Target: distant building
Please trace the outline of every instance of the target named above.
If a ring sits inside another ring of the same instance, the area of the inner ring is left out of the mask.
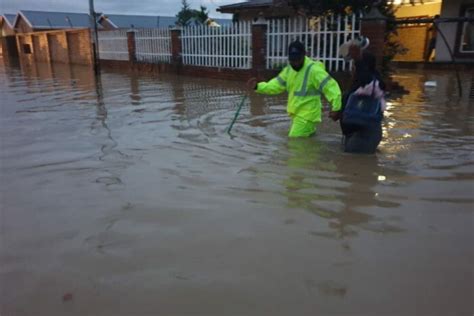
[[[21,33],[26,33],[39,31],[63,29],[82,28],[88,28],[90,25],[89,15],[85,13],[55,12],[39,11],[20,10],[16,16],[13,26],[16,32]]]
[[[288,5],[288,1],[276,0],[247,0],[249,1],[236,3],[234,4],[224,5],[217,8],[217,12],[223,13],[234,14],[234,21],[255,21],[258,17],[262,16],[267,19],[274,18],[292,17],[296,15],[295,9]]]
[[[470,0],[443,0],[441,8],[441,18],[446,18],[459,16],[460,17],[470,18],[471,22],[455,23],[440,23],[439,28],[446,38],[449,45],[457,61],[474,63],[474,22],[471,20],[474,19],[474,1]],[[435,61],[450,61],[451,59],[448,49],[440,36],[437,36],[436,46]]]
[[[163,28],[176,26],[175,25],[177,18],[168,16],[157,16],[135,15],[102,14],[98,19],[98,23],[105,29],[140,28]]]
[[[14,14],[3,14],[0,18],[0,25],[1,31],[0,35],[1,37],[5,36],[14,35],[15,32],[13,26],[16,15]]]

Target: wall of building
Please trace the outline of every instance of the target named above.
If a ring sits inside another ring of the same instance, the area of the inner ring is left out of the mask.
[[[441,17],[455,17],[459,16],[460,12],[461,6],[465,4],[474,4],[474,0],[450,0],[448,1],[443,1],[441,13]],[[458,23],[441,23],[439,27],[447,39],[448,44],[452,49],[455,53],[456,49],[455,45],[458,27]],[[444,42],[438,34],[436,46],[436,54],[435,61],[440,62],[444,62],[451,61],[451,57],[449,51]],[[458,60],[474,62],[474,58],[468,58],[456,57],[456,60]]]
[[[24,19],[22,16],[20,16],[15,28],[18,33],[29,33],[33,32],[33,30]]]
[[[39,34],[35,35],[32,35],[33,43],[33,52],[35,60],[41,62],[47,62],[51,59],[50,58],[48,47],[48,40],[46,34]]]
[[[49,34],[47,34],[51,60],[52,62],[69,63],[69,57],[67,41],[66,32],[52,32]]]
[[[427,51],[427,47],[429,38],[428,25],[412,25],[408,26],[400,26],[397,30],[398,36],[396,36],[396,40],[400,42],[407,50],[405,54],[398,54],[394,57],[394,61],[405,61],[420,62],[425,60],[425,56]]]
[[[72,30],[51,31],[30,33],[24,34],[17,34],[16,38],[20,59],[30,62],[31,61],[45,62],[66,63],[88,65],[92,65],[92,54],[90,40],[90,33],[88,29],[74,29]],[[31,53],[28,53],[25,45],[29,45]]]
[[[80,31],[73,31],[67,32],[67,41],[69,57],[70,63],[75,64],[92,64],[93,58],[91,48],[90,34],[89,30],[84,30]]]
[[[17,45],[19,56],[20,56],[22,60],[28,63],[32,63],[34,61],[33,48],[33,43],[31,35],[27,34],[23,34],[25,35],[18,35],[17,38]]]
[[[13,27],[12,29],[7,23],[3,22],[2,21],[1,32],[1,36],[7,36],[14,35],[15,31],[14,33]]]
[[[399,6],[395,13],[396,18],[404,18],[420,16],[427,16],[431,17],[441,13],[441,9],[441,1],[437,3],[427,3],[422,5],[420,4],[414,6],[410,5]]]

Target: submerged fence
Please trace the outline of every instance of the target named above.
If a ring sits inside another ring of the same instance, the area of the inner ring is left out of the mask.
[[[255,63],[264,63],[257,66],[272,70],[277,70],[287,63],[287,48],[291,41],[298,40],[305,44],[308,55],[312,58],[324,62],[328,71],[346,71],[350,69],[351,64],[345,61],[339,54],[340,45],[350,39],[359,36],[361,32],[361,24],[360,15],[343,16],[331,16],[312,18],[297,17],[288,19],[270,19],[264,24],[259,26],[260,33],[253,33],[257,30],[250,21],[244,21],[228,26],[214,27],[204,26],[191,26],[171,30],[167,28],[143,29],[134,29],[132,35],[125,30],[99,31],[99,54],[101,59],[128,60],[145,63],[167,63],[178,62],[184,65],[217,68],[242,69],[250,69],[256,67]],[[252,60],[255,53],[262,54],[260,60]],[[130,43],[134,46],[133,51],[128,52]],[[256,48],[251,47],[256,44]]]
[[[158,63],[162,62],[166,63],[170,63],[172,54],[171,49],[171,34],[169,29],[165,28],[155,28],[153,29],[137,29],[135,33],[135,48],[136,60],[140,62]]]
[[[122,29],[118,29],[120,30],[102,31],[98,32],[99,48],[99,58],[109,60],[129,60],[129,51],[127,41],[127,31]]]
[[[251,46],[252,35],[251,30],[251,21],[232,24],[231,26],[214,27],[200,26],[184,27],[181,34],[183,65],[191,65],[213,67],[219,67],[243,69],[248,69],[252,67],[251,60],[252,55]]]
[[[353,15],[344,17],[331,15],[326,17],[310,18],[301,17],[288,19],[273,19],[268,21],[267,32],[267,48],[266,65],[267,69],[277,69],[287,62],[287,48],[290,43],[295,40],[299,40],[305,45],[308,55],[314,59],[323,61],[329,71],[336,71],[350,69],[350,64],[346,62],[339,55],[339,46],[351,38],[357,37],[360,33],[360,21],[359,16]]]

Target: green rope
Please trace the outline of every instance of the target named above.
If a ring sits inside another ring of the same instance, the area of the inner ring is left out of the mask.
[[[242,98],[237,110],[233,119],[230,125],[227,130],[227,133],[230,134],[230,132],[239,115],[241,109],[247,97],[247,95],[244,95]]]

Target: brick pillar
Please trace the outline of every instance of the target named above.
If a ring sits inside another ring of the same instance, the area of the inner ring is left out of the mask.
[[[127,31],[127,39],[129,58],[129,62],[131,63],[135,63],[136,61],[136,53],[135,34],[135,30],[132,29]]]
[[[173,65],[178,66],[182,64],[182,54],[181,33],[181,29],[179,28],[173,28],[171,31],[171,38],[172,62]]]
[[[384,54],[385,37],[386,25],[386,17],[382,15],[376,7],[373,7],[367,15],[363,17],[361,24],[361,35],[368,37],[370,41],[370,46],[366,49],[376,56],[378,66],[382,65]]]
[[[262,18],[252,24],[252,69],[253,75],[260,79],[262,73],[266,68],[266,39],[267,25],[264,19]]]

